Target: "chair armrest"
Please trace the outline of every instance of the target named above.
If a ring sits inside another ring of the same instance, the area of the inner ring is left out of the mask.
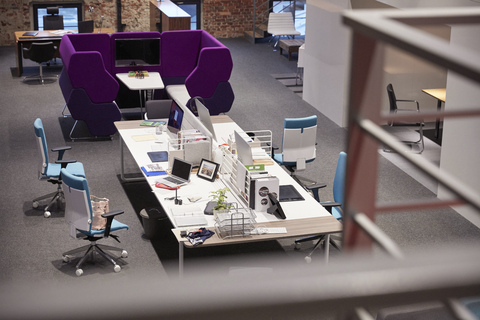
[[[58,152],[58,155],[57,160],[62,160],[63,158],[63,156],[66,150],[70,150],[71,148],[71,146],[61,146],[63,147],[52,148],[51,151],[54,152]]]
[[[113,210],[101,215],[102,217],[107,219],[107,222],[105,227],[104,236],[106,238],[110,236],[110,231],[112,222],[115,216],[119,215],[124,213],[124,210]],[[116,241],[120,242],[118,239],[118,238],[114,237]]]
[[[69,163],[73,163],[77,162],[77,160],[71,159],[69,160],[56,160],[55,163],[60,164],[61,164],[61,168],[66,168],[66,167]]]
[[[343,204],[336,202],[320,202],[320,203],[331,215],[332,211],[332,207],[339,207]]]
[[[318,184],[310,185],[306,185],[305,188],[313,193],[314,199],[318,202],[320,202],[318,190],[319,192],[319,189],[324,188],[328,185],[324,183],[320,183]]]
[[[418,112],[419,110],[420,112],[419,105],[418,101],[414,100],[405,100],[399,99],[401,100],[395,100],[398,102],[405,102],[414,103],[416,104],[416,108]]]

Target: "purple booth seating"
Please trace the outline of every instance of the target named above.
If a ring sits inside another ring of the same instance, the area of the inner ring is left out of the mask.
[[[189,30],[187,31],[166,31],[161,34],[161,57],[162,61],[161,74],[169,95],[182,105],[188,105],[190,98],[202,97],[212,116],[227,112],[231,109],[234,99],[234,93],[228,81],[232,72],[233,64],[229,49],[204,30]],[[184,85],[185,89],[178,87]]]
[[[59,84],[67,106],[73,118],[76,122],[70,134],[71,139],[76,123],[80,120],[85,122],[91,134],[95,136],[108,136],[117,132],[113,122],[121,120],[121,113],[114,101],[118,91],[119,85],[115,78],[110,74],[111,66],[110,36],[107,34],[94,33],[90,34],[68,34],[63,37],[59,49],[64,67],[59,79]]]

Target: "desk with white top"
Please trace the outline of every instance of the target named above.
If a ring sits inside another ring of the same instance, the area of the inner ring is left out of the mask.
[[[313,235],[337,233],[342,231],[342,224],[339,222],[293,179],[279,164],[274,163],[264,168],[272,175],[278,177],[281,185],[294,185],[299,193],[304,197],[305,201],[280,202],[287,219],[279,220],[273,215],[263,212],[255,212],[257,225],[264,227],[286,227],[287,233],[253,235],[242,237],[223,239],[216,234],[204,242],[201,246],[214,246],[264,241],[298,237],[304,237]],[[121,143],[127,146],[139,167],[151,162],[146,152],[152,151],[152,147],[164,144],[166,150],[168,134],[156,135],[154,141],[135,141],[132,137],[136,135],[155,134],[155,129],[140,126],[141,120],[114,122],[121,137]],[[195,174],[192,173],[190,183],[181,187],[178,191],[178,195],[182,197],[185,205],[196,205],[203,208],[209,200],[210,192],[225,187],[223,180],[218,178],[213,182],[198,178]],[[174,227],[173,232],[179,244],[179,272],[182,277],[183,271],[184,248],[196,248],[185,238],[181,237],[180,232],[184,230],[195,230],[199,228],[177,228],[170,209],[175,205],[173,200],[165,200],[175,195],[175,191],[155,187],[155,181],[158,177],[147,177],[144,173],[144,178],[148,182]],[[228,137],[235,130],[242,130],[227,116],[212,116],[217,137]],[[189,204],[186,198],[193,195],[202,197],[200,201]],[[206,216],[208,223],[207,228],[214,230],[214,216]],[[238,199],[234,194],[228,193],[228,200]],[[166,168],[168,163],[159,163]],[[325,253],[328,259],[328,244]],[[219,145],[225,141],[218,141]],[[242,201],[238,201],[240,207]]]
[[[129,73],[116,73],[117,78],[121,81],[131,90],[138,90],[140,95],[140,111],[143,119],[143,109],[145,108],[146,96],[146,90],[164,89],[164,84],[160,75],[158,72],[148,72],[148,76],[142,78],[138,78],[129,76]]]

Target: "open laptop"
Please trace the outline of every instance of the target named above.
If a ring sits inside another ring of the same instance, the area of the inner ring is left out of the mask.
[[[182,160],[178,158],[174,158],[173,161],[171,173],[170,175],[162,177],[155,182],[160,183],[172,188],[184,185],[188,183],[193,165],[189,162]]]
[[[197,99],[195,99],[195,102],[200,120],[207,129],[208,130],[209,130],[212,135],[213,140],[218,141],[216,138],[215,131],[213,125],[208,108],[204,105]]]
[[[169,131],[176,134],[177,132],[181,130],[182,122],[183,122],[184,112],[180,106],[174,101],[176,100],[172,100],[169,117],[167,125],[169,130]]]

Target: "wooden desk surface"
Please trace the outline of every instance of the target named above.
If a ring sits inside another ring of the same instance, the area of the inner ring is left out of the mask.
[[[422,89],[422,93],[423,92],[443,102],[445,102],[446,98],[446,88],[436,88],[432,89]]]
[[[280,220],[259,224],[263,227],[284,227],[287,229],[287,233],[278,233],[254,235],[243,237],[236,237],[223,239],[219,237],[217,233],[203,243],[202,246],[213,246],[234,244],[282,239],[289,238],[304,237],[314,235],[335,233],[342,232],[344,226],[332,216],[323,216],[321,217],[292,220]],[[181,229],[171,229],[177,239],[178,243],[183,242],[185,247],[194,247],[187,239],[180,236]]]
[[[58,31],[68,31],[66,30],[50,30],[44,31],[34,30],[31,30],[27,31],[16,31],[15,34],[15,40],[18,42],[31,42],[35,40],[37,37],[37,40],[47,40],[49,39],[43,37],[50,37],[54,39],[57,38],[61,38],[65,33],[61,33],[59,34],[55,32]],[[93,33],[110,33],[108,34],[114,33],[114,30],[111,28],[95,28]],[[37,36],[28,37],[22,36],[26,32],[37,32]],[[75,34],[76,30],[71,30],[73,32],[70,32]]]

